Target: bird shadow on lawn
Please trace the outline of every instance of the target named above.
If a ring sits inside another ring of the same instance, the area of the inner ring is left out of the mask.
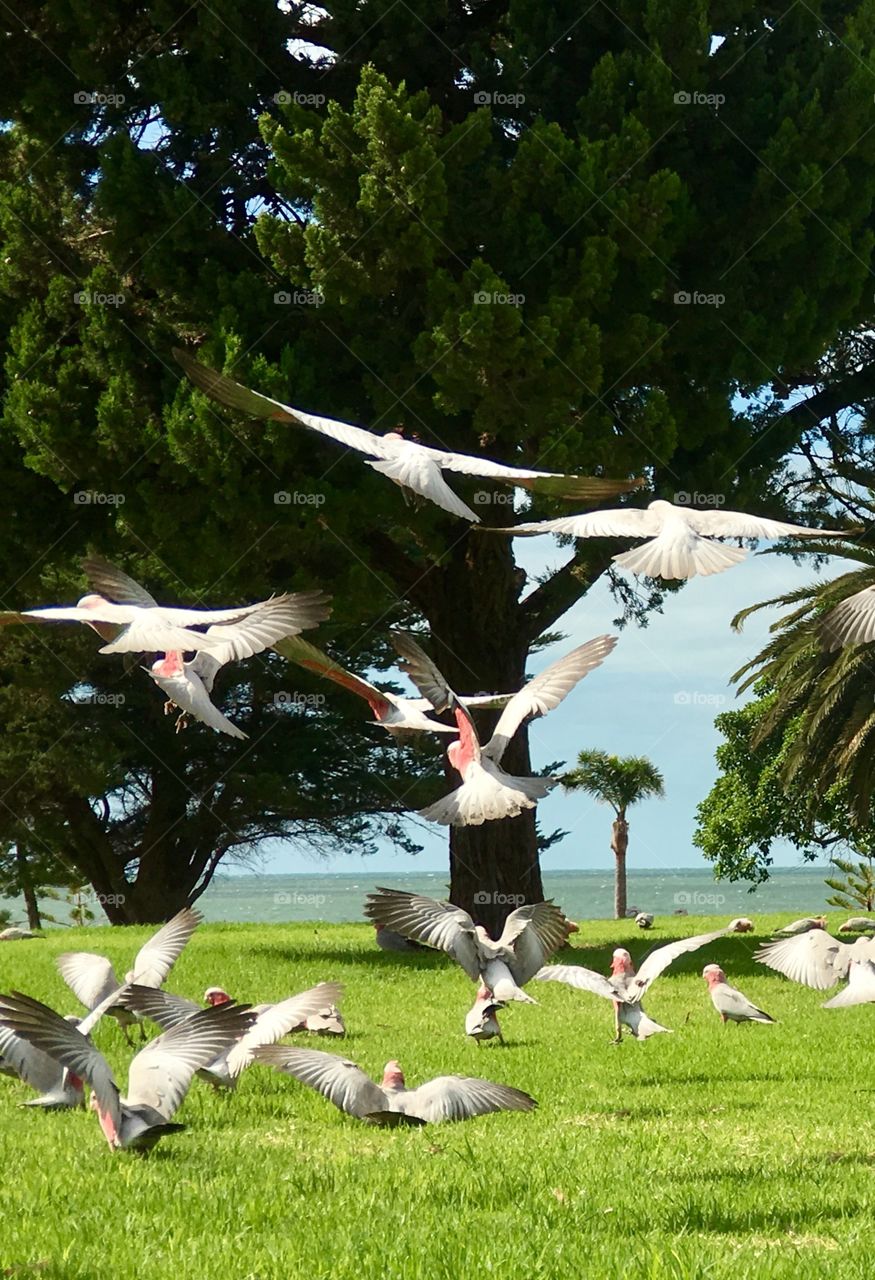
[[[426,971],[437,967],[444,968],[452,964],[449,957],[437,952],[430,954],[389,954],[376,949],[372,952],[334,947],[307,946],[299,948],[285,945],[258,944],[249,948],[252,953],[292,962],[310,963],[316,961],[334,964],[350,965],[359,968],[363,965],[368,965],[375,969],[398,972],[403,970]]]
[[[683,955],[674,961],[667,972],[671,974],[688,973],[699,974],[706,963],[717,962],[726,970],[729,980],[746,976],[763,976],[769,974],[769,970],[754,959],[754,953],[762,945],[770,940],[772,935],[744,934],[731,934],[719,939],[695,952]],[[602,972],[610,972],[612,953],[617,943],[594,945],[577,944],[562,948],[551,962],[573,963]],[[669,936],[649,932],[638,940],[634,938],[622,943],[629,951],[638,968],[648,952],[683,940],[690,935],[672,932]]]
[[[677,1232],[694,1230],[722,1235],[742,1235],[755,1230],[765,1231],[774,1230],[804,1234],[810,1232],[812,1228],[831,1220],[844,1220],[863,1210],[864,1206],[858,1201],[844,1201],[838,1205],[826,1207],[819,1205],[813,1213],[802,1208],[731,1212],[711,1205],[688,1204],[666,1217],[664,1225],[667,1230]]]

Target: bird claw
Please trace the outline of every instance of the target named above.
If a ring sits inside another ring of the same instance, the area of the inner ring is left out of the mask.
[[[176,721],[175,730],[177,734],[188,727],[188,721],[185,713],[181,713]]]

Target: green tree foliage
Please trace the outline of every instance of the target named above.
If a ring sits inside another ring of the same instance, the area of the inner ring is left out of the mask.
[[[871,912],[875,907],[875,871],[871,855],[855,862],[845,858],[834,857],[830,860],[842,876],[828,877],[825,882],[829,888],[834,890],[833,896],[827,899],[828,903],[847,910],[861,909]]]
[[[758,696],[742,708],[721,714],[714,722],[725,738],[715,753],[720,773],[708,796],[699,807],[694,841],[714,865],[716,878],[761,883],[769,879],[775,845],[785,841],[798,850],[803,860],[818,861],[829,850],[846,850],[868,858],[875,849],[875,821],[870,813],[868,823],[860,826],[850,802],[847,785],[840,782],[824,790],[813,805],[805,784],[794,783],[788,775],[788,765],[794,758],[805,727],[805,712],[775,726],[782,695],[764,681],[755,686]],[[841,854],[829,854],[835,863]]]
[[[645,757],[619,757],[600,750],[584,750],[578,754],[577,768],[564,775],[561,780],[567,790],[580,790],[612,808],[615,816],[612,826],[611,847],[615,857],[615,915],[619,920],[625,917],[627,908],[626,869],[629,824],[627,818],[627,809],[647,798],[664,796],[664,778],[660,771]]]
[[[229,418],[179,382],[168,353],[182,339],[231,373],[304,408],[385,429],[400,422],[430,442],[544,468],[645,475],[651,493],[702,492],[778,514],[793,495],[783,459],[822,419],[785,412],[786,391],[828,390],[824,418],[862,395],[849,340],[869,321],[875,137],[870,129],[873,3],[792,6],[778,21],[758,4],[626,3],[581,14],[574,4],[331,3],[326,7],[218,2],[180,12],[161,6],[16,6],[0,63],[0,319],[4,406],[0,429],[9,516],[0,535],[6,604],[58,597],[73,586],[75,559],[87,546],[118,555],[179,596],[212,602],[319,582],[339,600],[331,637],[357,667],[386,659],[373,635],[388,621],[429,622],[447,676],[460,688],[518,688],[530,648],[610,564],[611,544],[582,543],[563,569],[528,585],[505,538],[472,532],[433,509],[405,510],[399,493],[355,459],[290,429]],[[71,703],[54,716],[57,695],[115,679],[76,638],[52,643],[76,660],[63,678],[48,652],[33,657],[34,688],[46,702],[18,748],[0,745],[0,775],[48,772],[32,754],[65,740],[78,751],[33,801],[51,841],[67,832],[67,778],[113,845],[111,881],[143,879],[142,913],[171,908],[167,877],[199,860],[196,798],[241,788],[253,802],[235,830],[240,846],[263,835],[256,805],[269,793],[286,824],[300,817],[289,790],[318,792],[322,773],[299,721],[285,757],[273,743],[242,756],[210,739],[210,760],[144,708],[131,688],[126,741],[89,706],[92,728],[70,728]],[[451,836],[453,900],[469,904],[478,888],[542,896],[533,814]],[[337,721],[312,731],[340,753],[327,794],[379,809],[373,790],[393,773],[386,747],[363,735],[357,709],[337,704]],[[134,832],[152,830],[154,778],[172,760],[174,839],[153,877]],[[280,674],[268,662],[247,698],[247,727],[261,724]],[[490,486],[458,481],[494,525],[510,514]],[[638,614],[660,598],[619,587],[622,610]],[[124,494],[124,505],[75,504],[75,493]],[[515,773],[530,767],[524,732],[506,757]],[[288,40],[310,40],[324,51],[315,61],[290,54]],[[413,761],[394,755],[396,773],[437,760],[438,744]],[[22,658],[4,643],[2,663],[11,684]],[[392,812],[415,799],[398,776]],[[272,497],[282,490],[314,499],[278,507]]]

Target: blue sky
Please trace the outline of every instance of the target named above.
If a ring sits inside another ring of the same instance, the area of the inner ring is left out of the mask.
[[[701,853],[692,844],[696,808],[717,775],[713,752],[721,739],[712,722],[717,714],[738,702],[728,678],[763,646],[775,610],[753,617],[740,635],[730,629],[730,619],[743,607],[812,581],[818,576],[810,564],[795,565],[788,557],[749,553],[747,561],[719,575],[694,579],[665,603],[663,615],[653,614],[647,628],[627,627],[610,659],[581,683],[555,712],[530,726],[531,756],[536,766],[563,759],[570,767],[582,747],[598,747],[620,755],[646,755],[664,772],[666,799],[645,801],[630,814],[630,861],[643,868],[705,866]],[[609,867],[610,811],[583,795],[565,794],[559,787],[538,807],[544,831],[562,827],[570,835],[544,855],[543,866],[549,870]],[[420,823],[415,830],[424,852],[413,859],[388,849],[368,858],[340,857],[327,862],[289,845],[272,845],[262,868],[271,872],[444,870],[447,866],[446,833]],[[529,670],[534,673],[569,649],[596,635],[614,630],[610,624],[619,611],[601,581],[558,624],[568,639],[533,657]],[[549,537],[515,540],[517,558],[531,575],[562,565],[572,554]],[[837,559],[819,571],[830,578],[852,565]],[[799,857],[790,847],[776,858],[776,865],[795,865]]]

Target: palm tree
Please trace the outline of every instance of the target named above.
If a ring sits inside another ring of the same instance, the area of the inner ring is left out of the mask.
[[[652,796],[664,797],[664,779],[659,770],[645,757],[617,757],[600,750],[583,750],[578,757],[578,767],[561,778],[562,785],[568,790],[582,790],[614,809],[615,819],[612,825],[611,847],[615,857],[615,917],[620,920],[626,916],[626,855],[628,844],[628,823],[625,815],[630,806]]]
[[[831,650],[824,648],[822,625],[825,615],[845,598],[875,583],[875,550],[843,545],[838,549],[840,554],[865,566],[824,583],[819,582],[743,610],[732,622],[737,631],[747,617],[758,610],[776,605],[791,610],[771,626],[772,638],[762,651],[734,676],[740,692],[762,680],[775,692],[770,707],[752,738],[750,747],[756,751],[771,733],[794,727],[793,742],[781,769],[782,783],[814,811],[829,790],[840,783],[846,786],[852,812],[862,828],[871,822],[871,806],[875,785],[875,704],[873,700],[872,645],[866,644]]]

